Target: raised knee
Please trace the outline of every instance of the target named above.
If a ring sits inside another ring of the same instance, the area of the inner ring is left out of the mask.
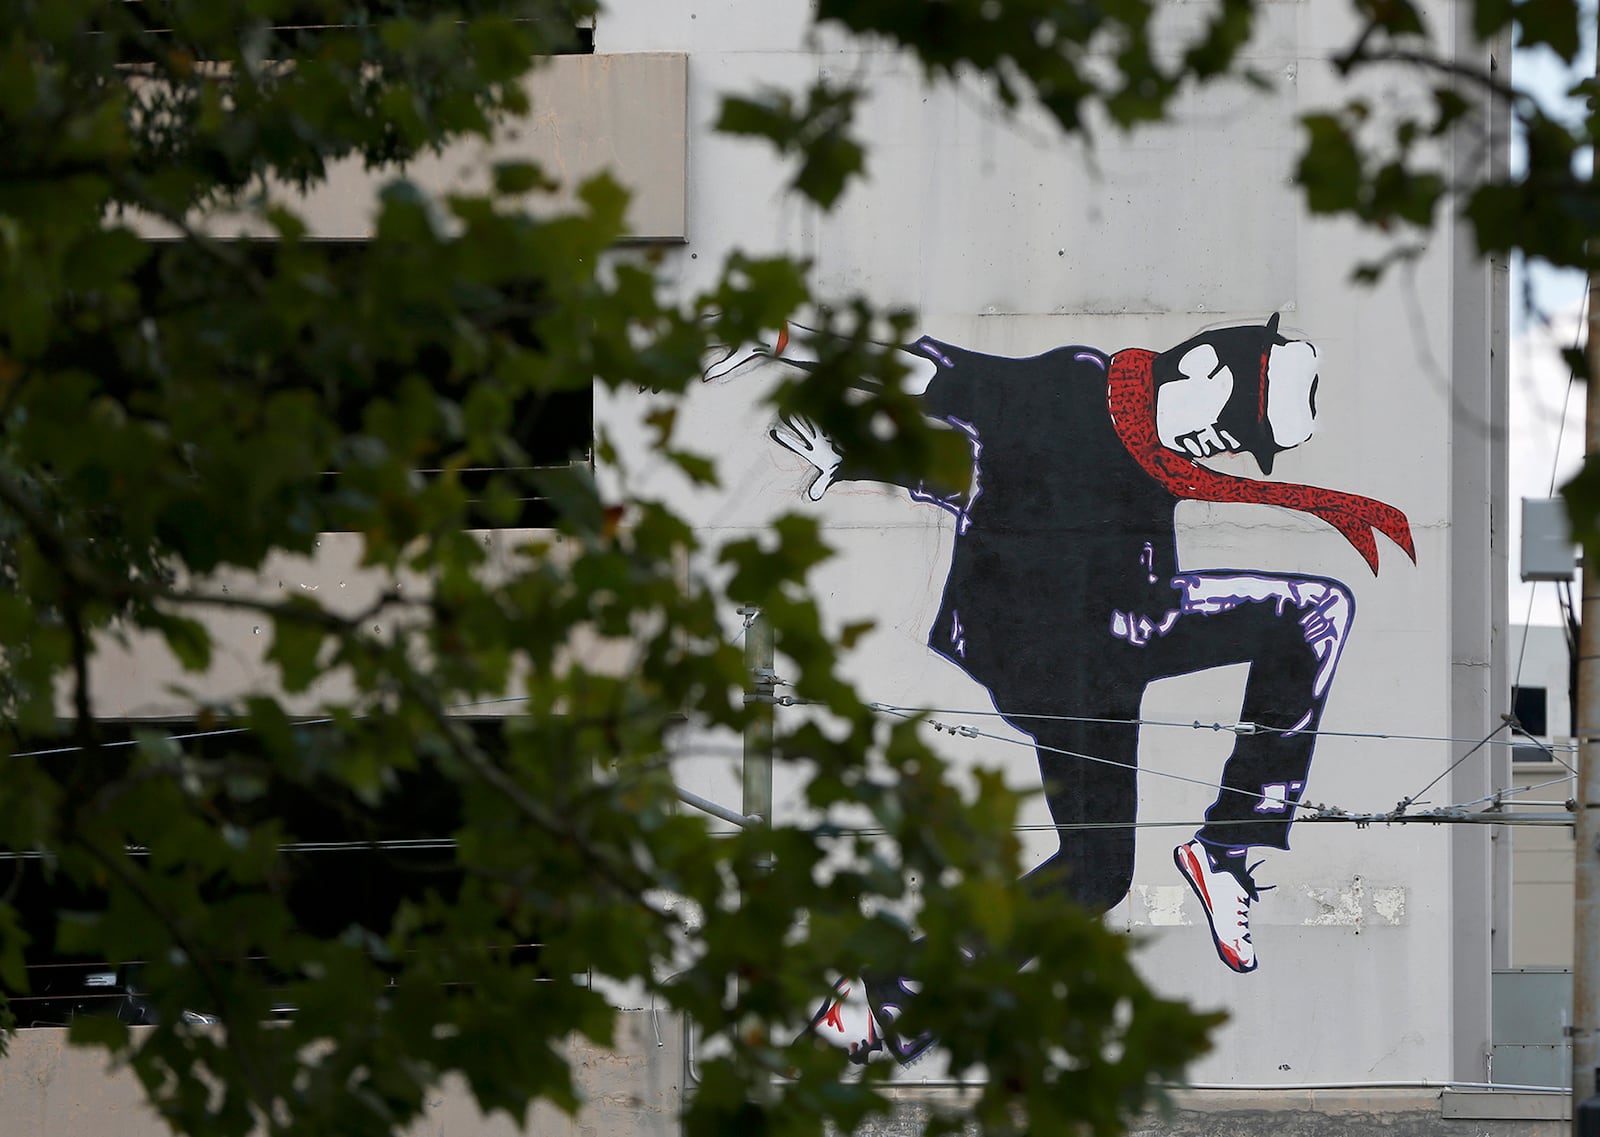
[[[1354,598],[1348,588],[1339,582],[1323,579],[1297,581],[1298,601],[1303,613],[1298,623],[1305,642],[1315,656],[1317,663],[1313,684],[1313,696],[1322,697],[1330,684],[1354,616]]]
[[[1308,642],[1314,645],[1328,641],[1341,644],[1348,634],[1354,616],[1355,602],[1351,591],[1340,582],[1324,579],[1312,579],[1299,583],[1297,601],[1303,612],[1300,621]]]
[[[1347,617],[1353,615],[1355,602],[1354,597],[1349,588],[1340,582],[1327,579],[1322,579],[1317,581],[1323,592],[1324,598],[1322,602],[1328,606],[1337,608],[1345,613]]]

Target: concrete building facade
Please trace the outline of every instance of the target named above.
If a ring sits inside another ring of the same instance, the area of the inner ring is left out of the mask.
[[[973,357],[1031,360],[1054,351],[1061,385],[1105,382],[1067,364],[1083,350],[1115,362],[1131,349],[1191,348],[1208,329],[1262,325],[1276,313],[1280,335],[1316,345],[1315,435],[1275,456],[1270,479],[1362,495],[1405,514],[1417,557],[1376,534],[1372,557],[1315,513],[1225,495],[1176,505],[1177,573],[1215,570],[1337,584],[1357,613],[1340,643],[1305,784],[1276,792],[1358,813],[1384,811],[1410,795],[1434,804],[1475,802],[1503,786],[1510,763],[1502,746],[1452,764],[1497,725],[1505,708],[1503,462],[1494,427],[1504,416],[1505,275],[1454,228],[1440,228],[1411,268],[1367,289],[1351,273],[1387,246],[1346,224],[1308,216],[1293,177],[1300,115],[1341,95],[1327,58],[1348,31],[1327,7],[1267,4],[1247,60],[1275,81],[1267,92],[1225,85],[1186,99],[1172,123],[1127,135],[1102,131],[1092,148],[1061,140],[1037,117],[1004,118],[972,90],[927,88],[901,53],[826,38],[800,47],[805,5],[743,13],[663,3],[617,6],[597,31],[602,50],[680,49],[690,56],[690,237],[678,266],[684,288],[702,284],[727,250],[799,252],[813,259],[820,293],[915,308],[937,384],[977,372]],[[1140,937],[1142,962],[1155,985],[1231,1015],[1197,1080],[1247,1085],[1413,1080],[1487,1082],[1491,1068],[1490,970],[1505,959],[1508,855],[1485,828],[1297,822],[1287,849],[1251,848],[1265,892],[1249,911],[1257,969],[1238,974],[1218,958],[1203,907],[1173,858],[1217,806],[1252,668],[1271,670],[1276,656],[1244,638],[1225,666],[1166,657],[1109,694],[1116,716],[1139,719],[1136,845],[1129,887],[1109,902],[1108,919]],[[707,527],[758,530],[780,511],[800,508],[821,519],[839,554],[819,583],[836,621],[876,620],[848,667],[869,698],[979,730],[978,738],[940,737],[952,759],[1001,768],[1017,788],[1039,789],[1042,737],[1027,713],[1091,718],[1079,674],[1118,668],[1117,650],[1160,652],[1168,612],[1088,605],[1105,622],[1097,640],[1079,622],[1034,614],[1024,579],[1076,614],[1071,588],[1117,590],[1138,567],[1139,545],[1114,569],[1083,563],[1095,544],[1080,532],[993,569],[963,560],[1008,482],[1004,470],[962,502],[838,477],[817,498],[818,468],[770,436],[759,365],[703,386],[686,421],[721,452],[726,485],[721,495],[679,496]],[[703,133],[720,93],[766,82],[793,86],[835,73],[867,77],[871,96],[861,114],[870,176],[826,216],[782,197],[784,173],[761,148]],[[1050,445],[1025,443],[1033,476],[1115,496],[1124,488],[1085,463],[1094,424],[1075,402]],[[1023,819],[1035,864],[1057,854],[1061,819],[1040,794]],[[689,788],[722,801],[738,799],[727,761],[684,761]],[[1010,443],[944,401],[932,413],[981,434],[980,467],[997,472]],[[1003,387],[1015,372],[984,362],[973,416],[994,410]],[[1058,513],[1008,525],[1024,536],[1074,524]],[[1464,177],[1486,152],[1479,136],[1451,151]],[[1263,480],[1248,456],[1207,460],[1214,469]],[[1007,614],[1026,609],[1040,631],[1023,633]],[[1038,684],[990,658],[1010,652]],[[1189,14],[1173,8],[1163,29],[1180,35]],[[1173,587],[1170,568],[1145,566],[1157,587]],[[1372,90],[1378,101],[1407,98],[1404,84]],[[1133,821],[1123,804],[1093,820]],[[1460,31],[1463,58],[1488,60]],[[1251,808],[1273,812],[1271,790]],[[1101,871],[1085,851],[1078,872]],[[1451,9],[1429,12],[1453,28]]]

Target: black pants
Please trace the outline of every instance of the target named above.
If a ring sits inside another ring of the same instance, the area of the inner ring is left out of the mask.
[[[1046,799],[1058,831],[1059,849],[1026,877],[1037,892],[1062,892],[1095,913],[1110,910],[1128,893],[1133,877],[1138,796],[1137,774],[1140,703],[1150,681],[1246,662],[1250,668],[1238,720],[1263,729],[1238,736],[1223,769],[1219,791],[1197,835],[1217,845],[1286,848],[1294,808],[1303,791],[1323,709],[1353,613],[1353,600],[1345,587],[1332,580],[1247,573],[1190,573],[1172,579],[1178,606],[1150,615],[1119,613],[1060,637],[1072,650],[1057,668],[1038,655],[1014,657],[1011,667],[1002,662],[992,640],[982,652],[991,695],[1006,721],[1035,740]],[[896,1047],[920,1046],[893,1033],[893,1016],[912,997],[898,969],[864,974],[868,999]],[[1184,776],[1205,777],[1204,771],[1183,770]],[[974,628],[973,647],[986,638]]]
[[[1157,617],[1117,619],[1102,659],[1081,661],[1074,678],[1057,684],[1053,694],[1038,679],[993,692],[997,706],[1012,725],[1035,739],[1047,803],[1059,834],[1060,849],[1028,876],[1040,889],[1065,889],[1077,903],[1100,912],[1124,898],[1132,882],[1137,806],[1138,718],[1145,687],[1154,680],[1232,664],[1250,664],[1239,720],[1264,729],[1238,736],[1222,771],[1221,786],[1198,836],[1227,847],[1260,846],[1286,849],[1294,809],[1304,787],[1333,672],[1353,614],[1353,603],[1345,587],[1327,579],[1205,572],[1177,578],[1181,606]],[[1182,770],[1184,776],[1205,777],[1204,771]]]

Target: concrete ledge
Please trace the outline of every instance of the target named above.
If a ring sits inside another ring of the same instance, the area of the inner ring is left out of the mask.
[[[687,240],[687,139],[688,133],[687,56],[682,53],[566,55],[549,58],[526,79],[533,114],[501,123],[493,141],[460,139],[440,153],[419,155],[405,168],[404,175],[431,193],[481,192],[489,186],[492,163],[510,160],[533,161],[561,185],[557,194],[528,196],[523,203],[535,214],[572,210],[578,185],[598,172],[607,171],[631,193],[626,218],[628,240],[678,243]],[[306,193],[275,183],[272,195],[300,211],[312,238],[363,239],[371,237],[379,189],[402,172],[396,166],[369,172],[358,156],[330,163],[327,178]],[[190,222],[221,236],[273,237],[271,229],[252,216],[220,210],[193,217]],[[173,237],[175,229],[151,215],[130,211],[123,216],[142,236]],[[156,81],[139,79],[132,84],[135,91]]]
[[[1393,1087],[1304,1089],[1285,1086],[1280,1088],[1219,1089],[1215,1088],[1174,1090],[1171,1094],[1172,1104],[1176,1111],[1197,1113],[1268,1112],[1299,1112],[1330,1116],[1413,1113],[1437,1114],[1442,1090],[1437,1087]]]
[[[1493,1120],[1571,1120],[1571,1095],[1565,1091],[1548,1093],[1482,1090],[1446,1090],[1441,1098],[1441,1115],[1446,1118]]]
[[[573,1038],[564,1049],[582,1105],[576,1115],[570,1116],[546,1104],[535,1105],[525,1126],[501,1114],[486,1118],[460,1079],[450,1078],[428,1095],[424,1116],[406,1131],[407,1137],[468,1134],[477,1137],[674,1137],[679,1131],[678,1116],[682,1100],[682,1029],[677,1017],[640,1012],[618,1012],[614,1048],[603,1048]],[[8,1052],[0,1061],[0,1134],[4,1137],[170,1137],[170,1130],[147,1104],[140,1086],[129,1069],[109,1066],[102,1051],[68,1046],[64,1028],[23,1029],[8,1040]],[[135,1027],[135,1035],[150,1028]]]

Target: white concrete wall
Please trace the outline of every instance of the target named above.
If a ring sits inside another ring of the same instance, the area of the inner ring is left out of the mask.
[[[1127,136],[1105,130],[1093,148],[1057,139],[1038,117],[1002,118],[975,88],[928,90],[903,55],[824,38],[803,44],[806,4],[617,0],[597,24],[598,50],[688,52],[691,132],[688,244],[664,262],[685,290],[705,285],[726,251],[798,253],[815,259],[820,291],[918,308],[922,332],[979,351],[1021,357],[1065,344],[1166,349],[1206,326],[1259,322],[1273,312],[1317,345],[1323,361],[1317,437],[1279,458],[1273,477],[1373,496],[1405,511],[1417,540],[1417,565],[1380,536],[1382,571],[1375,577],[1338,533],[1305,515],[1264,506],[1185,504],[1179,510],[1180,563],[1331,576],[1351,587],[1359,610],[1328,707],[1306,797],[1357,812],[1388,809],[1442,773],[1466,747],[1446,739],[1487,734],[1505,696],[1491,624],[1498,550],[1490,550],[1494,433],[1483,429],[1504,391],[1489,362],[1504,295],[1458,231],[1441,229],[1415,264],[1372,289],[1351,284],[1351,269],[1388,246],[1349,225],[1308,217],[1292,182],[1298,115],[1340,94],[1326,59],[1349,29],[1334,23],[1335,6],[1267,3],[1249,61],[1276,81],[1269,93],[1228,85],[1186,101],[1172,124]],[[1133,891],[1109,918],[1139,935],[1145,969],[1159,987],[1231,1014],[1197,1080],[1254,1082],[1483,1077],[1493,874],[1487,830],[1299,824],[1289,853],[1269,853],[1257,880],[1278,885],[1253,910],[1260,970],[1237,976],[1218,963],[1193,896],[1173,868],[1172,847],[1190,836],[1213,791],[1158,774],[1215,780],[1232,741],[1227,733],[1146,726],[1141,751],[1139,854]],[[870,698],[893,705],[954,709],[940,718],[977,725],[1003,738],[937,741],[956,760],[1002,767],[1014,785],[1036,790],[1039,773],[1027,738],[992,718],[988,692],[926,646],[955,536],[950,516],[887,487],[840,485],[815,506],[804,499],[807,468],[767,439],[756,376],[703,387],[679,420],[723,458],[724,492],[683,498],[708,533],[758,530],[783,509],[818,515],[841,554],[818,578],[833,619],[878,621],[846,666]],[[763,147],[711,135],[719,93],[772,82],[794,89],[828,73],[866,77],[873,91],[862,118],[871,176],[826,217],[781,195],[785,172]],[[1142,705],[1145,720],[1235,721],[1243,667],[1155,682]],[[725,745],[686,756],[680,767],[691,789],[737,803],[737,775]],[[1490,782],[1490,766],[1469,763],[1423,796],[1441,806]],[[1379,107],[1409,96],[1400,86],[1372,90]],[[1037,827],[1050,819],[1036,797],[1021,820]],[[1029,832],[1035,859],[1053,847],[1051,833]],[[1338,732],[1424,735],[1422,740],[1350,737]],[[1192,18],[1182,5],[1162,13],[1169,28]],[[1441,3],[1428,9],[1447,30],[1454,11]],[[1226,468],[1254,475],[1247,459]]]

